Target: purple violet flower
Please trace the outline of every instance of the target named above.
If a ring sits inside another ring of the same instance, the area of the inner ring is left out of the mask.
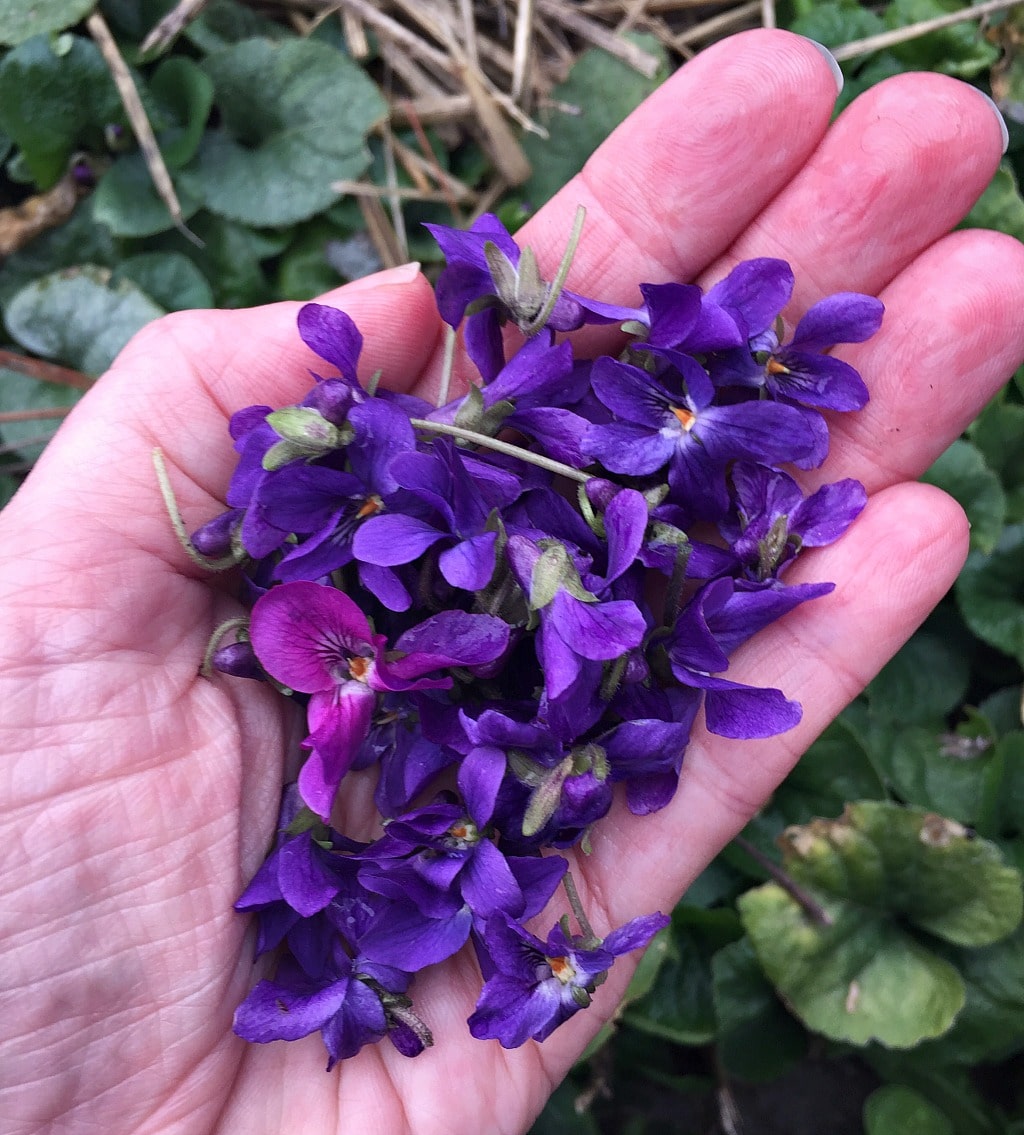
[[[384,654],[385,636],[373,634],[364,613],[342,592],[309,581],[282,584],[266,593],[253,608],[249,637],[260,663],[271,676],[292,690],[311,695],[308,708],[310,734],[304,744],[312,750],[300,773],[299,786],[303,799],[320,817],[328,817],[339,782],[351,766],[368,733],[379,691],[451,687],[451,677],[429,678],[423,675],[451,666],[487,665],[501,656],[508,644],[508,626],[498,618],[455,611],[443,612],[407,631],[395,644],[394,658]]]
[[[635,918],[594,945],[584,944],[584,939],[569,935],[562,923],[555,926],[543,942],[506,915],[498,915],[489,923],[483,944],[492,974],[486,981],[469,1024],[471,1034],[478,1039],[496,1039],[506,1050],[518,1047],[531,1038],[542,1042],[554,1029],[590,1003],[593,991],[604,979],[615,958],[647,945],[651,938],[670,922],[666,915],[654,914]]]

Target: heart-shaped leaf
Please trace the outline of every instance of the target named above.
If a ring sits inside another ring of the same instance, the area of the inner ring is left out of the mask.
[[[816,919],[782,886],[773,882],[740,896],[740,914],[764,970],[788,1005],[815,1032],[861,1045],[875,1039],[890,1047],[908,1047],[946,1032],[965,1001],[964,983],[955,967],[931,946],[929,935],[960,946],[985,946],[1003,939],[1020,924],[1022,911],[1021,875],[1005,863],[998,849],[956,823],[933,814],[874,800],[849,805],[841,818],[787,829],[782,840],[786,870],[820,907],[822,916]]]
[[[23,0],[0,0],[0,44],[15,45],[37,35],[48,35],[72,26],[80,21],[95,7],[97,0],[31,0],[30,4]]]
[[[313,216],[337,200],[340,194],[333,187],[335,181],[357,177],[370,164],[365,135],[386,113],[386,106],[377,88],[356,63],[325,44],[298,39],[276,42],[251,38],[210,56],[202,65],[214,84],[222,128],[205,133],[191,177],[208,208],[225,217],[258,227],[289,225]]]
[[[26,350],[45,358],[54,359],[92,376],[102,373],[133,334],[146,324],[164,314],[164,310],[127,279],[112,287],[107,270],[85,267],[51,274],[24,287],[10,301],[5,314],[8,331]]]

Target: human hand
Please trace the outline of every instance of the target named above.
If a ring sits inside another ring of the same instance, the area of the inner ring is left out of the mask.
[[[466,952],[417,979],[416,1004],[439,1043],[414,1061],[377,1045],[325,1075],[320,1040],[250,1047],[231,1034],[231,1014],[254,980],[245,922],[231,905],[260,862],[274,829],[286,754],[301,738],[301,721],[266,687],[196,675],[210,630],[239,609],[225,588],[191,566],[173,537],[151,470],[150,450],[163,447],[186,519],[194,527],[219,511],[233,462],[224,427],[231,412],[250,403],[284,404],[301,399],[316,361],[295,332],[296,303],[248,311],[177,313],[142,331],[72,415],[0,522],[7,558],[0,572],[0,822],[4,838],[1,1110],[12,1132],[204,1133],[522,1131],[610,1011],[629,975],[623,958],[587,1013],[578,1014],[545,1043],[510,1051],[470,1039],[465,1024],[480,984]],[[633,302],[637,281],[716,280],[747,256],[780,256],[795,267],[790,323],[820,297],[840,289],[880,294],[888,314],[874,340],[836,352],[859,368],[873,395],[865,411],[833,421],[832,456],[804,484],[856,475],[872,495],[863,516],[840,543],[801,559],[786,580],[834,579],[837,590],[773,625],[733,656],[730,678],[779,688],[805,706],[800,726],[765,743],[731,742],[695,729],[675,800],[642,822],[619,807],[594,831],[593,854],[573,864],[585,905],[599,933],[649,909],[666,909],[767,798],[809,743],[894,653],[954,580],[967,550],[966,519],[939,491],[911,483],[974,416],[1024,356],[1024,248],[998,233],[948,233],[988,182],[1000,155],[999,125],[981,97],[961,82],[933,75],[899,76],[869,91],[830,129],[835,88],[827,64],[809,42],[781,32],[752,32],[712,47],[668,81],[519,236],[551,273],[579,203],[589,218],[568,285],[610,302]],[[348,311],[367,338],[361,366],[428,395],[437,385],[441,326],[424,279],[399,270],[334,292],[325,301]],[[367,786],[345,780],[346,811],[355,816],[368,799]]]

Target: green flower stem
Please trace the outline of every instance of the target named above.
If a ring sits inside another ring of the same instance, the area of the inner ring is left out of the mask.
[[[457,335],[455,328],[446,325],[446,331],[441,382],[436,403],[439,408],[448,404]]]
[[[474,443],[478,445],[519,459],[575,481],[581,484],[587,484],[591,477],[577,469],[510,443],[451,424],[416,418],[409,420],[414,428],[443,434]]]
[[[535,335],[545,326],[564,288],[581,236],[586,214],[586,210],[582,205],[578,205],[568,243],[542,308],[528,326],[522,330],[528,336]]]
[[[594,932],[584,911],[571,871],[567,871],[563,877],[562,881],[570,906],[584,936],[584,949],[596,948],[602,941]]]
[[[162,450],[157,446],[152,452],[152,459],[165,507],[175,533],[183,549],[193,563],[207,570],[215,572],[223,571],[235,566],[240,562],[234,554],[216,559],[205,556],[193,545],[179,510],[177,502],[168,474]]]

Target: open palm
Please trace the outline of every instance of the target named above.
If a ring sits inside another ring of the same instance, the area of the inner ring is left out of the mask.
[[[196,674],[211,628],[239,610],[228,589],[190,565],[171,533],[149,460],[153,445],[163,446],[186,520],[194,527],[219,511],[232,467],[225,421],[240,406],[299,401],[317,362],[295,333],[296,305],[172,315],[142,331],[71,416],[21,492],[0,517],[0,823],[2,830],[0,1112],[10,1133],[109,1131],[115,1133],[414,1133],[523,1131],[614,1004],[628,975],[624,961],[594,1002],[545,1043],[510,1051],[471,1039],[465,1027],[480,981],[466,952],[418,979],[416,1004],[438,1044],[414,1061],[380,1045],[326,1074],[319,1040],[249,1047],[231,1034],[231,1014],[254,980],[246,921],[230,907],[265,855],[302,722],[266,687]],[[835,85],[824,59],[809,42],[782,32],[752,32],[710,48],[660,89],[520,235],[551,272],[579,203],[589,219],[569,284],[610,302],[632,302],[638,281],[717,280],[737,260],[758,255],[788,258],[798,279],[789,319],[837,289],[879,293],[888,312],[878,337],[841,353],[862,371],[873,397],[865,412],[833,424],[833,454],[816,479],[861,478],[872,496],[863,517],[840,543],[800,562],[788,578],[834,579],[837,591],[774,625],[736,655],[729,676],[779,688],[805,705],[802,725],[770,742],[730,742],[695,729],[677,796],[666,810],[640,820],[618,807],[595,832],[593,854],[575,868],[598,933],[641,912],[668,907],[768,796],[812,739],[882,666],[948,588],[966,555],[966,519],[941,492],[911,483],[967,424],[1024,355],[1024,247],[995,233],[950,231],[981,192],[999,160],[1000,129],[985,101],[963,83],[933,75],[901,76],[875,87],[829,128]],[[437,381],[440,324],[424,279],[399,269],[325,297],[354,317],[368,341],[361,364],[393,386],[428,394]],[[364,787],[356,783],[346,807],[357,817]]]

